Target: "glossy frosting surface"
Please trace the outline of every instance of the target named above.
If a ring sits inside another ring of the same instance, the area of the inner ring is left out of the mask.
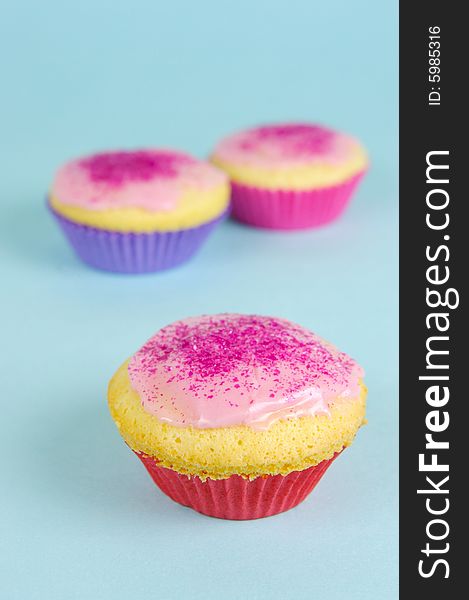
[[[147,149],[143,150],[108,152],[78,159],[65,164],[57,173],[51,189],[51,196],[62,204],[93,211],[99,211],[111,209],[135,208],[153,212],[168,212],[176,209],[179,201],[187,192],[196,191],[204,192],[225,184],[226,179],[223,174],[208,163],[196,159],[186,154],[170,150]]]
[[[237,425],[247,425],[255,429],[265,429],[279,419],[312,415],[328,415],[333,404],[358,398],[360,394],[360,380],[363,375],[361,367],[352,359],[308,330],[283,319],[250,315],[223,314],[186,319],[164,327],[143,346],[129,361],[128,370],[131,385],[138,394],[144,409],[164,422],[183,427],[216,428]]]

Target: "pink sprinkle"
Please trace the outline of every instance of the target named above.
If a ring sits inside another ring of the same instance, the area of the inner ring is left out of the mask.
[[[82,160],[80,164],[88,173],[91,180],[95,182],[102,182],[112,186],[117,186],[130,181],[148,181],[155,177],[171,178],[177,176],[179,167],[190,162],[191,158],[173,152],[161,151],[140,150],[136,151],[113,152],[98,154]]]
[[[335,135],[332,131],[320,126],[307,124],[286,124],[260,127],[252,131],[253,138],[271,140],[281,139],[284,144],[285,151],[319,153],[325,151],[328,147]]]
[[[251,422],[271,410],[273,415],[298,404],[305,411],[327,411],[327,399],[339,396],[356,397],[358,380],[364,373],[355,361],[308,330],[286,320],[263,316],[222,314],[188,319],[164,327],[132,357],[128,369],[132,385],[139,394],[145,408],[158,416],[162,414],[167,422],[180,424],[187,420],[192,424],[203,423],[202,427]],[[248,409],[256,403],[256,410]]]

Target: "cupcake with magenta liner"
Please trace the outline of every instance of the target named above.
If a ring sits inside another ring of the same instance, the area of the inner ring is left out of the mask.
[[[350,444],[365,421],[366,388],[363,382],[363,370],[354,360],[309,330],[284,319],[254,315],[220,314],[188,318],[162,328],[117,370],[109,385],[108,401],[111,414],[124,440],[139,458],[158,487],[174,501],[209,516],[239,520],[261,518],[291,509],[307,497],[336,457]]]
[[[161,149],[145,149],[143,150],[105,152],[73,160],[60,168],[56,174],[48,198],[49,207],[78,256],[88,265],[103,270],[126,273],[140,273],[157,271],[177,266],[191,258],[214,228],[227,213],[229,201],[229,184],[225,174],[210,164],[178,151]]]
[[[304,123],[288,123],[262,126],[236,133],[221,140],[212,154],[211,161],[227,173],[231,180],[232,192],[232,214],[237,220],[256,227],[283,230],[290,230],[312,228],[332,222],[342,214],[367,169],[368,163],[367,155],[360,143],[350,136],[319,125]]]

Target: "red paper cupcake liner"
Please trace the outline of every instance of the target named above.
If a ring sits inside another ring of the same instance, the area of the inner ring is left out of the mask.
[[[256,227],[280,230],[294,230],[318,227],[334,221],[343,213],[364,174],[364,170],[340,185],[310,190],[274,190],[239,184],[235,182],[231,182],[232,216],[239,221]]]
[[[262,476],[250,480],[235,474],[226,479],[217,480],[207,479],[203,481],[197,476],[188,476],[160,466],[154,458],[141,453],[135,452],[160,490],[176,502],[208,516],[225,519],[238,520],[248,520],[266,517],[286,511],[298,505],[307,497],[322,477],[327,469],[339,453],[336,453],[333,457],[305,470],[292,472],[287,475]]]

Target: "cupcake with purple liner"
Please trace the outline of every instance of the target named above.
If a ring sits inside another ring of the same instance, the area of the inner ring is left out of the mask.
[[[263,126],[236,133],[221,140],[212,154],[210,161],[227,173],[231,180],[232,192],[232,215],[240,221],[256,227],[283,230],[305,229],[327,224],[341,215],[368,166],[367,156],[361,144],[352,137],[318,125],[303,123],[291,123]]]
[[[105,152],[74,160],[61,167],[56,174],[48,199],[49,206],[77,255],[88,265],[103,270],[126,273],[140,273],[157,271],[177,266],[192,257],[212,230],[227,213],[229,201],[229,184],[225,174],[210,164],[174,150],[144,149],[145,150]]]

